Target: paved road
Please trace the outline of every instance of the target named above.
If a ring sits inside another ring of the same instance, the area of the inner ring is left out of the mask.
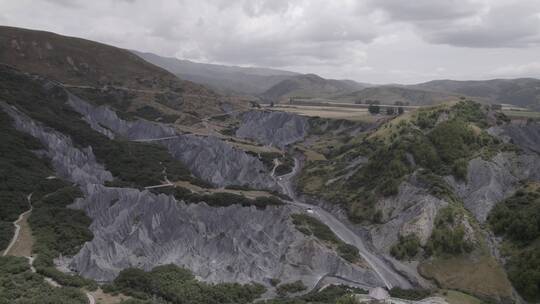
[[[313,212],[311,214],[320,220],[325,224],[343,241],[357,247],[361,256],[377,274],[383,282],[386,288],[390,289],[394,287],[411,288],[412,284],[402,276],[385,263],[382,259],[368,251],[365,246],[362,239],[334,216],[321,208],[320,207],[304,203],[298,200],[292,188],[292,178],[298,173],[300,165],[298,159],[295,158],[295,165],[292,172],[277,178],[277,182],[282,189],[284,193],[293,199],[289,203],[306,209],[310,208]]]

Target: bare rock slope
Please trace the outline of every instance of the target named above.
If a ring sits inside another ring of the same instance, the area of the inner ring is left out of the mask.
[[[306,136],[309,129],[308,118],[297,115],[283,112],[252,111],[242,114],[242,121],[240,126],[236,132],[236,136],[242,138],[249,138],[263,144],[276,146],[282,148],[287,145],[294,143],[301,140]]]
[[[69,103],[76,111],[80,113],[93,129],[106,135],[110,138],[120,136],[132,140],[152,141],[165,145],[173,156],[183,162],[197,176],[217,186],[238,185],[248,185],[254,188],[265,189],[276,189],[277,187],[268,170],[260,160],[229,144],[214,137],[205,137],[187,134],[181,134],[171,127],[162,124],[149,122],[144,120],[126,121],[119,118],[113,110],[106,106],[94,106],[75,96],[70,94]]]
[[[80,252],[71,259],[69,267],[87,277],[102,281],[111,280],[124,268],[135,267],[150,269],[160,264],[173,263],[190,268],[200,279],[211,282],[257,282],[270,286],[269,280],[275,278],[285,282],[300,280],[308,287],[313,287],[326,278],[358,286],[382,286],[380,279],[372,270],[347,262],[330,249],[318,241],[300,233],[294,228],[289,216],[291,212],[298,212],[295,206],[269,207],[265,210],[235,205],[227,207],[214,208],[202,203],[189,205],[175,200],[172,196],[158,195],[136,189],[104,187],[103,182],[112,179],[110,172],[96,162],[91,148],[80,149],[72,145],[70,138],[33,120],[9,106],[2,104],[2,108],[15,120],[17,129],[28,133],[39,139],[47,148],[46,155],[52,159],[56,170],[65,178],[79,184],[84,196],[76,201],[71,207],[83,209],[94,220],[90,226],[95,238],[84,245]]]

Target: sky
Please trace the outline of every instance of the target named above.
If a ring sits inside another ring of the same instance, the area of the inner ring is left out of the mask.
[[[327,78],[348,79],[371,83],[416,83],[436,79],[478,79],[532,77],[540,78],[540,0],[92,0],[0,0],[0,24],[43,30],[90,39],[120,47],[200,62],[247,66],[269,67],[305,73],[315,73]]]

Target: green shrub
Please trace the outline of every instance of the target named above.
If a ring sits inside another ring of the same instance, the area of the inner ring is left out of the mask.
[[[232,304],[250,303],[264,293],[265,289],[262,285],[256,284],[249,284],[243,285],[232,283],[209,284],[197,281],[189,270],[181,268],[175,265],[166,265],[156,267],[149,272],[137,269],[130,268],[122,270],[108,290],[115,290],[142,300],[151,299],[158,297],[175,304],[192,303],[208,303],[217,304],[221,303]]]
[[[493,208],[488,217],[488,223],[496,235],[503,237],[506,245],[510,249],[503,252],[506,256],[507,262],[505,265],[510,280],[518,292],[527,300],[531,302],[537,302],[540,298],[540,248],[539,244],[540,236],[540,188],[534,186],[530,189],[525,188],[518,190],[513,196],[499,203]]]
[[[410,234],[406,236],[400,236],[398,243],[392,246],[390,251],[391,255],[400,260],[411,259],[415,257],[418,253],[420,248],[420,242],[418,238],[415,234]]]
[[[392,297],[409,300],[418,301],[424,299],[428,297],[432,294],[432,291],[425,289],[402,289],[398,287],[393,287],[389,292],[389,293]]]
[[[298,228],[301,227],[308,231],[317,238],[328,243],[338,245],[340,242],[339,238],[330,230],[330,228],[319,220],[315,218],[305,214],[292,214],[293,223],[297,229]]]
[[[87,297],[79,290],[74,288],[64,287],[53,287],[48,284],[41,275],[31,272],[26,258],[8,256],[4,257],[0,257],[0,304],[23,303],[44,303],[67,304],[83,304],[87,303]]]
[[[301,292],[307,289],[305,285],[302,283],[303,282],[299,280],[294,282],[282,284],[277,287],[276,291],[280,296],[284,296],[288,294]]]
[[[537,302],[540,298],[540,246],[534,246],[523,250],[521,250],[511,256],[506,266],[509,278],[515,287],[524,298],[532,302]]]
[[[360,258],[359,251],[355,246],[341,242],[338,246],[337,249],[338,254],[343,258],[348,261],[352,263],[353,263],[357,262]]]
[[[181,200],[187,203],[197,203],[204,202],[209,205],[215,207],[225,207],[233,205],[241,205],[245,207],[254,206],[259,209],[264,209],[269,206],[283,205],[284,203],[278,198],[271,196],[266,197],[264,196],[251,199],[241,195],[225,192],[217,192],[210,194],[199,194],[191,192],[190,190],[182,187],[174,187],[166,188],[164,187],[153,190],[157,193],[163,193],[173,195],[177,200]]]
[[[465,232],[463,224],[456,219],[457,215],[453,207],[448,207],[440,210],[435,220],[435,226],[425,248],[427,254],[440,256],[449,255],[457,255],[470,252],[474,249],[472,244],[465,239]]]

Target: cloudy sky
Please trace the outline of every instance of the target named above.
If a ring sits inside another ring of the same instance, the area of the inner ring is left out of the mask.
[[[331,78],[347,78],[365,82],[384,83],[412,83],[442,78],[461,79],[474,79],[528,77],[540,77],[540,0],[285,0],[5,0],[0,0],[0,24],[46,30],[68,35],[82,37],[122,47],[201,62],[248,66],[263,66],[317,74]]]

